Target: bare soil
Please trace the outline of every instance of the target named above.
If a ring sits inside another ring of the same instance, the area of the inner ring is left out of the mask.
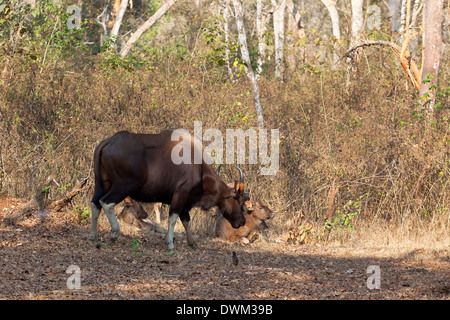
[[[450,296],[450,265],[449,250],[416,250],[400,256],[386,254],[383,248],[365,247],[355,244],[342,246],[313,244],[295,245],[274,241],[261,240],[245,246],[205,236],[198,237],[198,249],[192,249],[186,244],[184,234],[176,235],[174,251],[167,251],[163,236],[150,231],[140,232],[121,223],[122,234],[116,243],[110,243],[108,226],[105,222],[99,231],[101,245],[98,249],[88,241],[89,223],[79,224],[70,212],[53,212],[45,216],[35,215],[12,226],[0,226],[0,299],[224,299],[441,299],[448,300]],[[81,273],[81,289],[69,290],[66,282],[72,274],[66,272],[70,265],[79,266]],[[2,195],[0,199],[0,221],[16,206],[20,206],[21,200]],[[369,276],[367,270],[370,265],[380,266],[380,289],[368,289],[367,282]],[[240,262],[235,266],[232,258],[234,250]]]

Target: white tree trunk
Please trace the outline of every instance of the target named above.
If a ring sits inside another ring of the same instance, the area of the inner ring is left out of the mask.
[[[230,51],[228,46],[229,42],[229,24],[228,26],[230,13],[229,12],[229,7],[227,1],[224,1],[224,3],[222,3],[223,7],[223,16],[224,22],[223,26],[224,30],[224,38],[226,46],[225,47],[225,61],[230,80],[233,82],[234,80],[233,72],[232,72],[230,60]]]
[[[249,54],[247,43],[246,31],[245,31],[243,10],[242,5],[240,0],[232,0],[234,7],[236,23],[238,34],[238,42],[241,46],[240,49],[242,58],[246,65],[245,67],[245,71],[247,75],[253,86],[253,91],[252,89],[254,103],[257,115],[257,121],[259,129],[264,127],[264,122],[259,90],[256,77],[253,71]]]
[[[359,44],[363,30],[364,26],[363,13],[363,0],[351,0],[352,10],[352,23],[351,38],[352,46]]]
[[[388,0],[388,5],[389,14],[391,22],[391,31],[396,32],[400,31],[401,24],[399,20],[399,16],[400,10],[401,0]]]
[[[107,27],[111,30],[116,20],[117,15],[119,11],[121,3],[121,0],[113,0],[112,10],[111,11],[109,17],[110,15],[111,20],[108,20],[107,23]],[[108,4],[105,6],[108,7]]]
[[[401,4],[400,15],[400,27],[399,32],[403,32],[405,30],[406,18],[406,4],[407,0],[402,0]]]
[[[265,62],[266,46],[264,34],[266,30],[267,14],[267,8],[264,3],[264,0],[257,0],[256,17],[256,30],[258,41],[258,48],[257,71],[258,75],[262,73],[262,66]]]
[[[339,41],[341,37],[340,32],[340,28],[339,17],[338,12],[336,6],[337,0],[322,0],[322,3],[325,5],[329,12],[332,24],[332,31],[335,38],[335,42],[333,48],[334,52],[333,53],[333,69],[337,64],[339,60],[339,56],[337,52],[338,51]]]
[[[284,20],[286,4],[285,0],[280,0],[277,4],[277,0],[271,0],[273,8],[273,22],[274,34],[275,56],[275,77],[283,81],[284,73]]]
[[[443,10],[443,4],[444,0],[423,0],[424,16],[424,58],[422,74],[422,81],[427,79],[428,74],[432,76],[431,82],[422,83],[420,89],[420,97],[427,93],[429,95],[428,99],[424,99],[423,103],[428,102],[428,110],[431,114],[434,110],[435,98],[436,89],[430,90],[430,87],[437,84],[438,80],[438,75],[443,45],[442,32]]]
[[[119,10],[112,29],[110,33],[110,35],[114,38],[112,39],[116,39],[119,33],[119,30],[121,26],[123,18],[124,15],[128,4],[128,0],[121,0]]]
[[[134,44],[147,30],[153,26],[153,24],[161,18],[178,0],[169,0],[162,5],[152,16],[133,33],[123,47],[120,53],[121,56],[124,57],[128,54],[131,48]]]
[[[290,70],[293,71],[296,69],[297,60],[297,56],[304,57],[304,49],[302,46],[298,47],[297,45],[297,41],[302,38],[306,37],[305,31],[302,25],[302,18],[300,12],[292,0],[286,0],[286,5],[288,13],[288,32],[289,36],[287,40],[289,51],[287,55],[287,59],[289,66]]]
[[[352,13],[352,17],[351,34],[350,48],[357,46],[361,40],[361,34],[363,30],[364,25],[363,14],[363,0],[351,0]],[[350,77],[353,70],[352,60],[358,60],[360,50],[353,50],[351,57],[347,59],[347,68],[346,87],[350,86]]]

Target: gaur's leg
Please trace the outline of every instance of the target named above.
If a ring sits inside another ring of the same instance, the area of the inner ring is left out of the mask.
[[[166,242],[169,250],[173,250],[174,248],[173,237],[174,229],[177,219],[182,211],[182,210],[187,198],[187,193],[181,192],[176,192],[173,196],[169,212],[168,229],[167,235],[166,238]]]
[[[100,213],[101,207],[100,205],[97,205],[92,202],[90,203],[91,213],[91,226],[90,230],[89,239],[91,242],[96,243],[97,241],[97,228],[98,218]]]
[[[111,240],[112,242],[116,241],[120,233],[120,228],[119,224],[115,215],[114,209],[115,203],[104,203],[104,202],[100,200],[100,203],[105,212],[106,215],[111,226]]]
[[[173,250],[174,248],[173,238],[174,228],[175,225],[179,215],[176,213],[169,213],[168,226],[168,231],[166,237],[166,243],[168,247],[169,250]]]
[[[193,248],[197,248],[198,246],[193,237],[193,235],[189,224],[190,220],[190,218],[189,213],[183,213],[180,217],[181,220],[186,232],[187,240],[188,245],[192,247]]]
[[[120,227],[115,214],[114,210],[114,206],[118,203],[124,200],[136,187],[135,185],[129,185],[126,189],[123,185],[119,188],[114,186],[98,201],[104,210],[111,226],[111,240],[112,242],[116,241],[120,233]]]

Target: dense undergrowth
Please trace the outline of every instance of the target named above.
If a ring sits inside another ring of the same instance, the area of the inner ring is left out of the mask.
[[[257,165],[241,165],[253,199],[264,199],[277,214],[273,222],[273,235],[280,235],[290,228],[311,223],[314,227],[311,232],[317,240],[337,237],[344,240],[362,225],[369,233],[372,226],[388,225],[431,234],[436,238],[447,235],[450,227],[450,136],[449,75],[448,53],[443,56],[438,92],[438,106],[433,115],[429,115],[419,106],[417,94],[405,78],[405,74],[392,54],[386,50],[369,48],[352,75],[350,87],[345,86],[346,68],[344,64],[333,70],[325,63],[300,67],[288,74],[284,83],[274,79],[271,74],[262,75],[259,82],[266,127],[280,131],[280,168],[276,176],[262,176]],[[86,211],[93,192],[92,152],[99,141],[120,130],[149,133],[155,133],[161,130],[183,128],[193,131],[194,121],[202,120],[203,129],[256,128],[256,119],[250,86],[244,75],[231,84],[224,66],[214,65],[206,55],[182,55],[175,49],[148,56],[146,61],[117,58],[105,52],[73,58],[48,53],[47,63],[28,55],[3,55],[0,88],[0,191],[29,199],[46,186],[49,176],[59,183],[49,188],[50,198],[59,198],[78,181],[89,176],[91,185],[87,192],[75,199],[72,209]],[[236,173],[232,165],[222,170],[223,179],[234,180]],[[197,233],[206,229],[198,222]]]

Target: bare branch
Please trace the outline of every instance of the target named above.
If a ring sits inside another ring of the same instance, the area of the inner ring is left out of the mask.
[[[108,17],[107,18],[107,13],[108,5],[106,5],[106,6],[101,13],[96,19],[97,19],[97,23],[101,25],[103,27],[104,31],[104,34],[106,37],[107,33],[107,29],[105,21],[107,21]],[[102,20],[99,19],[102,18]]]
[[[403,48],[396,44],[389,41],[379,40],[367,40],[355,45],[350,48],[345,54],[340,57],[339,61],[347,57],[351,57],[351,54],[356,50],[362,47],[368,46],[381,45],[388,46],[392,49],[399,59],[401,64],[407,75],[417,90],[420,90],[420,73],[415,62],[412,59],[411,55],[407,49],[403,52]]]

